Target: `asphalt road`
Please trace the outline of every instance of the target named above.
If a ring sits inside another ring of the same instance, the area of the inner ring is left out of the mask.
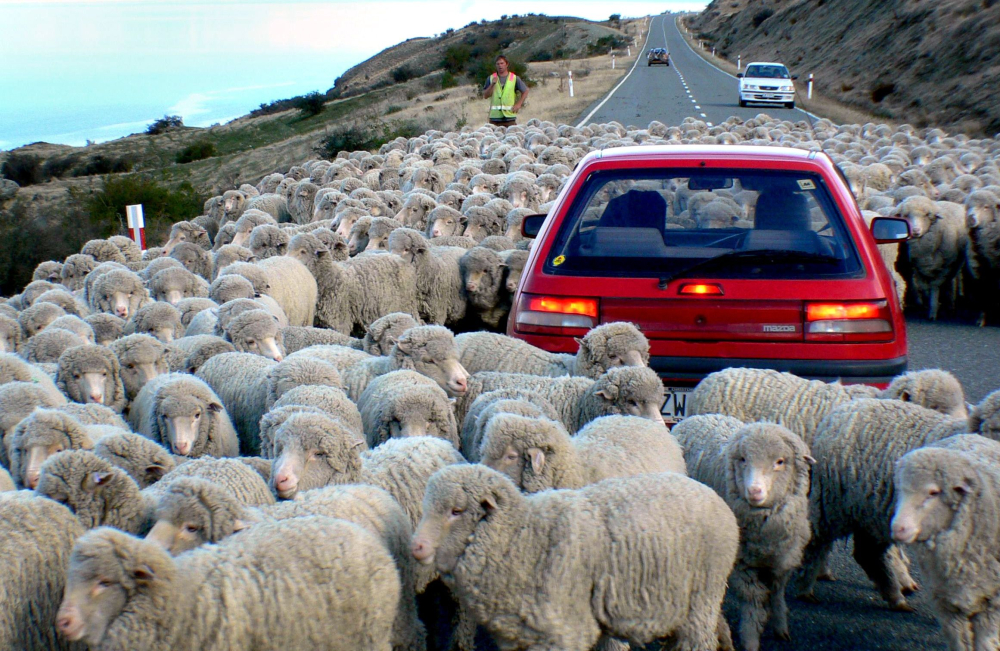
[[[916,611],[910,614],[890,611],[851,556],[848,542],[840,544],[832,560],[837,581],[817,584],[818,605],[797,601],[789,590],[791,642],[781,642],[765,635],[762,649],[780,651],[891,651],[942,650],[946,648],[925,592],[919,592],[908,599]],[[580,123],[613,121],[643,127],[655,119],[669,126],[680,124],[685,117],[694,117],[715,125],[735,114],[747,120],[762,112],[776,117],[812,121],[804,111],[767,106],[738,107],[736,79],[700,58],[682,39],[672,15],[653,17],[643,52],[654,47],[668,47],[672,65],[647,67],[644,55],[610,97],[597,101],[581,115]],[[909,369],[942,368],[953,372],[963,384],[968,401],[975,403],[1000,386],[1000,327],[978,328],[972,325],[973,315],[966,314],[949,321],[930,322],[915,316],[908,317]],[[727,598],[726,613],[734,628],[738,618],[732,603]],[[919,573],[913,568],[913,575],[920,581]]]
[[[711,65],[690,48],[679,32],[673,15],[665,14],[651,18],[646,42],[634,67],[627,77],[607,100],[598,100],[582,114],[580,122],[604,122],[616,120],[625,125],[636,125],[643,128],[655,119],[669,126],[680,124],[685,117],[694,117],[705,121],[711,125],[721,123],[734,114],[746,120],[764,112],[781,119],[812,121],[809,114],[798,109],[787,109],[779,105],[752,105],[744,109],[738,106],[737,79]],[[661,65],[647,66],[645,52],[655,47],[668,47],[671,63],[669,67]]]

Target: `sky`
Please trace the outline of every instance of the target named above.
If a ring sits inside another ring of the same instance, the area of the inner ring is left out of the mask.
[[[33,0],[29,2],[0,1],[0,150],[37,141],[81,145],[143,131],[150,122],[164,115],[181,115],[188,126],[208,126],[242,116],[261,103],[330,88],[341,72],[386,48],[411,37],[429,36],[479,20],[530,12],[605,20],[611,13],[634,16],[704,8],[708,0],[617,1],[591,0],[488,1],[484,0],[265,1],[227,0]]]

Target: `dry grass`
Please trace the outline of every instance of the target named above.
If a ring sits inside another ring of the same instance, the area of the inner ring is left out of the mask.
[[[807,74],[805,78],[801,77],[795,82],[797,96],[796,101],[796,106],[820,117],[828,119],[837,124],[864,124],[868,122],[885,123],[893,125],[898,124],[891,120],[868,113],[844,104],[817,91],[814,83],[813,98],[807,99]],[[685,21],[682,17],[680,24],[683,29],[679,30],[682,36],[697,54],[716,67],[734,75],[738,72],[736,63],[720,56],[713,55],[711,51],[701,48],[691,32],[685,28]]]

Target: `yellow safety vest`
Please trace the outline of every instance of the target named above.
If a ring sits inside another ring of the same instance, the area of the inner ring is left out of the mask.
[[[494,86],[491,100],[490,119],[513,118],[517,115],[511,110],[516,100],[515,94],[517,83],[517,79],[513,72],[508,72],[507,82],[501,86],[498,79]]]

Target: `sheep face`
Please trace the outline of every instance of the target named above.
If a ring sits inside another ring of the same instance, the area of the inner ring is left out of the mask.
[[[148,299],[148,294],[141,284],[141,280],[128,272],[116,273],[122,270],[114,270],[103,275],[96,280],[92,289],[94,296],[94,307],[99,311],[111,314],[126,320],[132,316]]]
[[[123,398],[124,390],[120,376],[120,367],[117,360],[109,350],[94,345],[85,345],[68,349],[60,356],[57,373],[57,385],[75,402],[85,404],[93,403],[120,409],[122,405],[115,405]]]
[[[444,402],[439,392],[434,387],[415,387],[399,400],[393,401],[383,413],[384,425],[390,438],[398,438],[416,436],[429,436],[448,440],[454,438],[456,429],[453,412],[449,402]]]
[[[441,330],[448,333],[449,337],[431,338],[422,341],[419,337],[410,337],[405,334],[395,344],[400,367],[415,371],[433,380],[451,397],[459,397],[465,394],[467,390],[468,373],[459,361],[458,351],[450,332],[441,327]],[[417,332],[417,329],[411,329],[409,333]],[[424,326],[430,328],[436,326]]]
[[[926,542],[936,535],[949,529],[956,514],[966,501],[974,498],[980,487],[979,479],[968,456],[960,452],[945,449],[923,448],[908,453],[898,462],[895,473],[896,506],[891,525],[892,536],[895,541],[906,544]]]
[[[348,252],[351,257],[362,251],[367,249],[369,241],[368,235],[371,224],[371,218],[361,218],[352,226],[348,243]]]
[[[431,237],[443,237],[463,234],[468,220],[465,216],[452,209],[445,209],[437,208],[428,215],[428,232]]]
[[[913,238],[919,238],[928,232],[939,216],[934,202],[923,197],[911,197],[901,203],[898,209],[898,216],[906,220],[909,224]]]
[[[781,502],[785,496],[795,491],[797,459],[795,448],[774,433],[759,430],[740,437],[729,444],[726,454],[728,462],[727,477],[731,492],[754,508],[767,508]]]
[[[425,565],[433,565],[442,573],[452,573],[480,522],[508,505],[509,501],[517,498],[509,481],[497,472],[482,467],[474,468],[470,465],[462,472],[455,472],[456,467],[449,466],[438,471],[429,480],[423,503],[423,515],[414,533],[411,544],[411,552],[416,560]]]
[[[206,403],[195,396],[165,396],[156,405],[156,416],[161,434],[174,454],[188,456],[192,454],[197,443],[201,440],[205,440],[212,425],[211,421],[224,409],[220,404],[213,402]]]
[[[423,223],[426,223],[427,215],[436,205],[435,201],[425,195],[415,194],[408,198],[396,216],[397,219],[406,226],[418,226]]]
[[[186,477],[173,481],[161,497],[155,511],[156,523],[145,538],[157,543],[173,556],[206,544],[219,542],[245,527],[240,519],[241,510],[238,504],[222,490],[207,481],[194,478]]]
[[[278,362],[283,360],[285,353],[277,319],[269,311],[256,309],[247,311],[239,315],[231,321],[226,329],[226,336],[237,351],[260,355]]]
[[[351,230],[357,221],[366,214],[359,210],[345,210],[338,215],[337,220],[337,227],[335,233],[346,239],[350,237]]]
[[[98,648],[115,622],[124,611],[130,599],[164,592],[174,576],[174,566],[168,555],[152,542],[136,541],[127,548],[116,539],[126,538],[124,533],[101,530],[86,535],[79,540],[71,556],[63,599],[57,614],[56,625],[62,637],[68,641],[85,643],[91,648]]]
[[[147,345],[137,345],[122,353],[120,359],[121,375],[128,399],[132,401],[146,383],[156,377],[170,372],[169,364],[166,357],[167,349],[146,339]]]
[[[664,400],[663,385],[656,373],[647,367],[610,368],[605,374],[600,376],[591,390],[594,397],[600,400],[602,404],[599,410],[604,414],[618,414],[635,416],[649,419],[658,422],[662,422],[660,408]]]
[[[42,464],[50,457],[65,450],[91,446],[91,442],[72,418],[59,412],[45,411],[36,411],[21,422],[15,430],[14,447],[11,451],[11,469],[20,485],[33,490],[38,486]]]
[[[223,221],[229,221],[238,219],[242,214],[245,208],[247,199],[243,193],[235,190],[231,190],[224,193],[222,198],[223,210]]]
[[[649,357],[649,343],[645,336],[630,323],[617,323],[599,326],[583,338],[576,340],[580,347],[582,366],[591,370],[590,375],[595,377],[614,367],[643,367],[647,365]]]
[[[965,203],[966,207],[966,221],[968,229],[981,229],[996,228],[1000,227],[1000,198],[988,191],[981,191],[970,194]]]
[[[20,325],[15,321],[6,317],[0,317],[0,354],[5,353],[16,353],[20,345],[22,332]]]
[[[345,483],[356,479],[361,467],[360,453],[367,444],[351,433],[337,420],[322,415],[302,413],[291,416],[275,431],[274,450],[270,483],[279,499],[293,499],[299,492],[336,483]]]
[[[169,256],[173,249],[179,244],[183,242],[191,242],[203,246],[208,244],[209,239],[207,231],[199,226],[186,222],[181,222],[174,224],[171,230],[170,237],[164,247],[164,255]]]

